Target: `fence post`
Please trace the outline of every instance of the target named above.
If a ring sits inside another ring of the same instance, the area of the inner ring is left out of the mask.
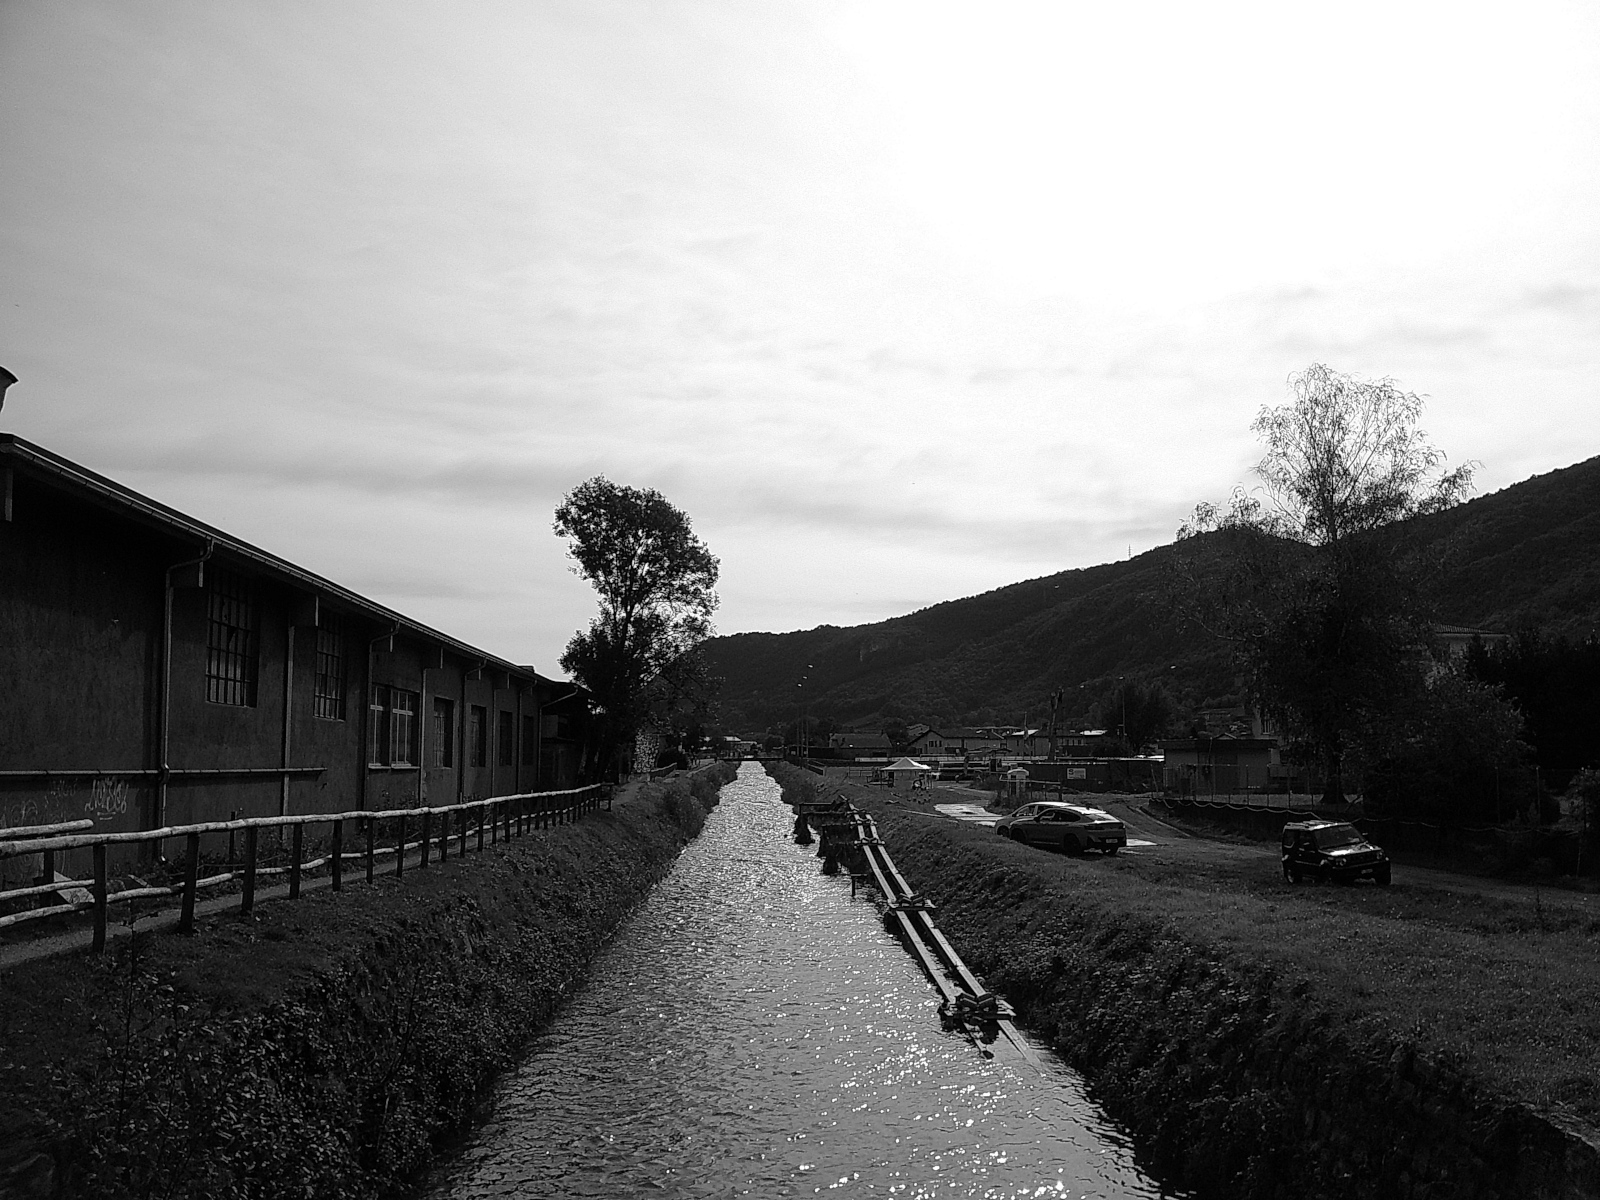
[[[459,812],[459,832],[458,857],[464,857],[467,850],[467,841],[469,821],[469,811],[462,808]]]
[[[397,834],[396,863],[394,873],[397,879],[403,876],[404,864],[406,849],[406,840],[407,818],[403,812],[397,818],[398,827]]]
[[[253,910],[256,889],[258,852],[258,826],[248,825],[244,832],[245,857],[243,886],[240,911],[242,915],[249,915]]]
[[[450,833],[450,812],[446,810],[440,814],[440,831],[437,841],[438,860],[442,863],[446,861],[448,856]]]
[[[304,824],[296,822],[293,826],[291,842],[291,857],[288,898],[294,900],[299,898],[301,887],[301,865],[303,857],[303,838]]]
[[[501,801],[488,807],[484,813],[489,825],[490,845],[496,844],[499,838],[502,814],[507,805],[507,801]],[[481,826],[480,828],[480,850],[481,848]]]
[[[489,806],[479,808],[476,812],[477,821],[476,840],[476,850],[481,853],[484,848],[484,825],[491,811]]]
[[[197,888],[200,842],[200,834],[193,831],[186,836],[187,849],[179,933],[188,937],[194,933],[194,913]]]
[[[365,873],[366,881],[369,885],[374,882],[375,870],[375,841],[376,819],[372,817],[363,818],[365,841]]]
[[[425,869],[428,865],[430,851],[431,829],[431,811],[424,809],[421,820],[420,854],[419,869]]]
[[[55,854],[53,850],[46,850],[42,852],[41,875],[35,882],[41,884],[52,884],[55,880]],[[46,894],[42,894],[34,899],[34,906],[42,907],[50,903],[50,897]]]
[[[342,832],[343,824],[341,820],[332,821],[330,861],[331,869],[331,890],[336,892],[342,890],[342,862],[343,840]]]
[[[93,890],[93,952],[102,953],[105,947],[107,926],[107,864],[106,847],[104,843],[98,843],[93,846],[94,885]]]

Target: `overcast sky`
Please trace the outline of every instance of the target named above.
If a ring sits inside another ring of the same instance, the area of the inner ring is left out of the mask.
[[[1248,423],[1309,362],[1398,382],[1429,397],[1425,426],[1452,461],[1479,459],[1482,491],[1600,453],[1600,10],[1590,3],[1240,3],[758,2],[663,0],[491,3],[0,0],[0,361],[21,377],[0,417],[5,428],[482,647],[547,671],[594,606],[549,527],[561,495],[592,474],[664,491],[722,559],[721,632],[854,624],[1164,543],[1199,499],[1222,499],[1258,457]]]

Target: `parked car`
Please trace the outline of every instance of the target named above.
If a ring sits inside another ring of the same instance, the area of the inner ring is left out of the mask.
[[[998,835],[1029,844],[1058,850],[1070,854],[1081,854],[1092,848],[1112,855],[1128,843],[1124,823],[1102,810],[1061,801],[1040,801],[1025,804],[998,821],[994,829]]]
[[[1352,824],[1318,819],[1287,823],[1282,831],[1281,852],[1282,870],[1286,881],[1296,883],[1309,876],[1325,881],[1351,882],[1363,876],[1371,877],[1378,886],[1388,886],[1391,881],[1391,863],[1384,851],[1373,844]]]

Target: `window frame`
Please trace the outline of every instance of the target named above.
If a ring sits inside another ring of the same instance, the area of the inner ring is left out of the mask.
[[[256,707],[258,699],[259,665],[259,594],[254,582],[239,574],[223,568],[215,568],[207,587],[207,612],[205,694],[207,702],[232,707]]]
[[[347,640],[343,620],[337,613],[320,614],[315,633],[315,662],[313,676],[313,716],[319,719],[341,721],[346,719],[348,672]]]

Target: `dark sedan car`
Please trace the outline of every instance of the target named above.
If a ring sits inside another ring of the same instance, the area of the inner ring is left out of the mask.
[[[1080,854],[1091,848],[1112,855],[1127,843],[1126,830],[1122,822],[1102,810],[1071,803],[1055,801],[1041,801],[1025,804],[997,822],[995,828],[997,834],[1025,843],[1058,850],[1071,854]]]

